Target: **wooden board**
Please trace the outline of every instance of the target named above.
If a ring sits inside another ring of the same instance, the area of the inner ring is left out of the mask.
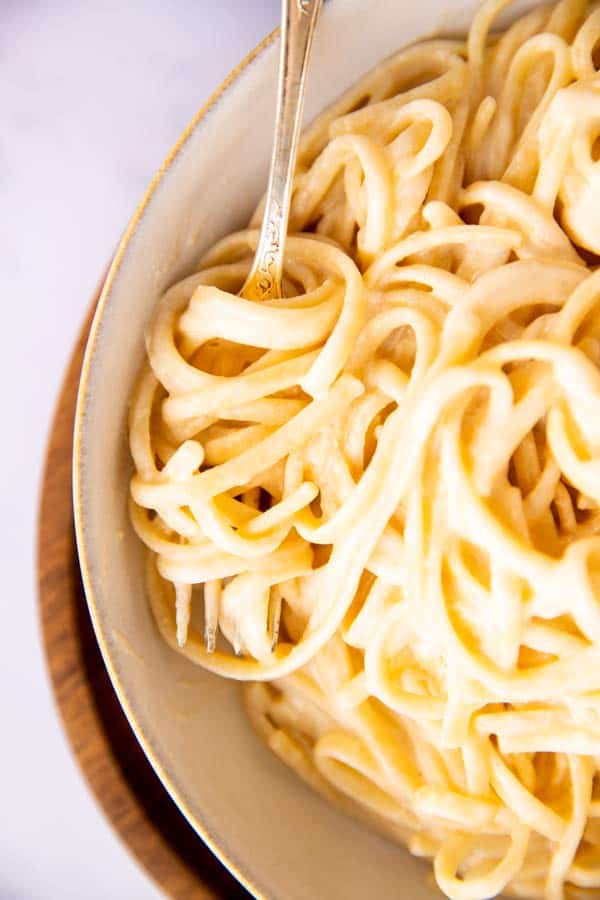
[[[91,317],[90,313],[73,352],[55,412],[48,445],[39,512],[38,559],[39,612],[47,663],[56,701],[70,745],[96,799],[124,843],[167,896],[181,900],[243,900],[250,896],[214,857],[175,806],[149,764],[128,723],[113,690],[94,636],[81,584],[74,537],[71,486],[72,431],[79,374]]]

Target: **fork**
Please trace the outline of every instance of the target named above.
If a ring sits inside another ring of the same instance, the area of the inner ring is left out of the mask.
[[[276,114],[273,146],[264,212],[259,239],[251,269],[239,295],[249,300],[264,301],[283,297],[282,284],[284,248],[289,216],[293,180],[303,108],[306,76],[314,32],[323,0],[282,0],[281,43]],[[220,608],[220,590],[212,583],[207,592],[205,586],[205,623],[204,638],[206,649],[210,654],[215,650]],[[281,611],[281,600],[279,596],[271,600],[268,618],[272,647],[278,642]],[[237,634],[233,642],[235,655],[242,653],[240,638]]]

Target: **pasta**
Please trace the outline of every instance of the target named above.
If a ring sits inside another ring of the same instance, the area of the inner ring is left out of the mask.
[[[171,647],[214,672],[243,681],[247,714],[270,748],[316,790],[431,861],[438,886],[452,900],[480,900],[500,894],[549,900],[600,895],[600,271],[595,267],[600,248],[600,7],[576,0],[536,7],[499,34],[492,26],[507,0],[489,0],[478,10],[466,41],[433,38],[402,50],[364,77],[308,129],[301,145],[286,250],[285,299],[259,303],[237,297],[256,247],[261,206],[247,229],[220,240],[199,262],[198,270],[165,292],[148,328],[147,355],[131,403],[131,512],[134,528],[148,548],[148,595],[159,628]],[[203,607],[219,610],[217,649],[203,644],[201,619]],[[281,634],[273,635],[274,610],[281,610]]]

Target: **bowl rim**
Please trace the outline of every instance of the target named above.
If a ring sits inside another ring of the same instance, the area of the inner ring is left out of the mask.
[[[90,373],[101,330],[103,314],[129,246],[143,222],[147,210],[155,193],[183,148],[196,129],[246,71],[278,38],[280,29],[276,27],[235,66],[211,94],[185,128],[154,175],[151,181],[120,239],[104,280],[88,334],[78,387],[73,434],[72,469],[72,495],[77,551],[87,605],[104,664],[127,720],[152,767],[178,809],[212,852],[232,875],[258,900],[268,900],[267,896],[251,878],[241,860],[232,860],[220,844],[220,838],[203,819],[191,811],[183,796],[175,789],[146,736],[128,699],[125,688],[113,664],[110,651],[104,636],[101,612],[96,598],[88,561],[86,542],[84,538],[84,510],[83,493],[84,443],[83,439],[84,421],[90,388]]]

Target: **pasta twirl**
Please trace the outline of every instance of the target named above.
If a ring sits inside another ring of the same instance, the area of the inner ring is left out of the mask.
[[[130,486],[133,527],[149,549],[148,592],[157,623],[170,646],[213,671],[243,681],[248,715],[271,749],[318,791],[433,863],[437,884],[453,900],[482,900],[500,893],[549,900],[597,895],[600,888],[600,270],[600,137],[599,8],[579,0],[538,7],[498,34],[491,29],[506,0],[483,4],[465,41],[434,39],[406,48],[376,68],[319,118],[304,136],[294,186],[283,299],[260,303],[238,298],[255,248],[261,207],[246,230],[220,240],[201,260],[197,272],[171,288],[159,302],[148,331],[147,356],[131,403],[130,442],[136,471]],[[210,653],[196,625],[204,605],[219,609],[220,644]],[[282,611],[280,638],[273,647],[273,610]]]

